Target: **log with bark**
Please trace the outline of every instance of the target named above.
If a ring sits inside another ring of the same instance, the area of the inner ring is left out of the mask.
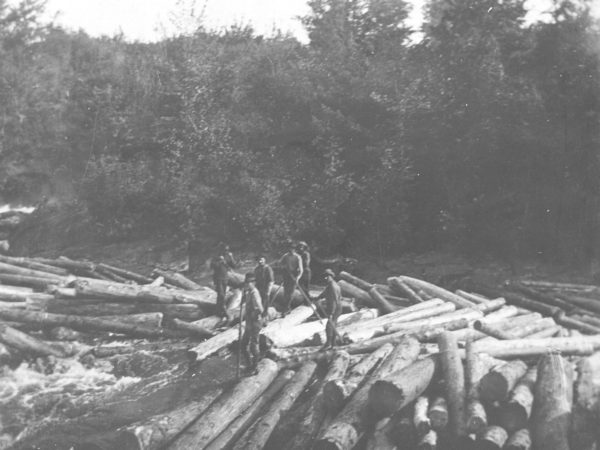
[[[417,303],[424,302],[422,301],[426,300],[419,296],[417,292],[411,288],[411,287],[398,277],[391,277],[386,280],[388,284],[394,293],[403,296],[407,296],[412,302]]]
[[[537,301],[560,308],[565,311],[569,311],[573,309],[574,305],[571,303],[567,302],[562,299],[555,296],[543,293],[531,288],[526,286],[518,282],[512,281],[506,284],[509,288],[517,291]]]
[[[534,387],[537,379],[537,368],[533,367],[520,379],[512,391],[508,401],[502,404],[497,414],[497,418],[498,424],[511,433],[526,427],[530,417],[534,399],[533,394]]]
[[[233,445],[260,416],[265,406],[269,404],[277,394],[281,392],[284,386],[288,384],[295,374],[293,370],[282,370],[272,383],[259,398],[257,398],[251,406],[241,415],[237,418],[218,436],[204,449],[207,450],[229,450]]]
[[[29,354],[41,356],[47,356],[51,355],[57,357],[65,357],[65,352],[23,332],[8,326],[4,323],[0,321],[0,342],[6,345],[9,349],[13,348],[19,351]]]
[[[509,358],[532,357],[546,354],[550,350],[560,351],[563,355],[588,355],[593,353],[595,349],[600,348],[600,336],[583,336],[581,337],[553,338],[537,339],[500,340],[493,342],[485,342],[482,346],[481,341],[476,341],[473,345],[476,352],[486,353],[491,356],[499,358]]]
[[[414,289],[421,289],[433,297],[445,300],[455,304],[457,308],[470,308],[476,304],[465,299],[460,296],[440,287],[422,280],[405,276],[400,276],[399,278]]]
[[[243,379],[228,393],[222,396],[215,402],[182,434],[170,445],[170,450],[186,450],[194,448],[203,448],[228,427],[233,420],[251,406],[253,402],[263,394],[278,374],[278,365],[270,359],[263,359],[258,363],[257,374]]]
[[[152,328],[129,323],[121,319],[128,316],[122,316],[115,319],[108,320],[96,317],[74,316],[33,311],[17,310],[0,310],[0,319],[19,322],[35,324],[41,327],[46,327],[65,326],[77,330],[86,332],[93,331],[104,331],[149,338],[160,337],[182,337],[181,333],[163,328]]]
[[[369,425],[374,424],[378,418],[368,411],[363,410],[368,403],[370,389],[379,378],[385,378],[391,373],[411,363],[417,358],[419,351],[418,341],[411,338],[404,338],[394,349],[383,362],[355,393],[351,399],[325,431],[321,438],[316,441],[314,446],[315,450],[333,448],[339,450],[348,450],[354,447]]]
[[[513,305],[508,305],[510,306],[505,306],[496,311],[492,312],[488,314],[483,318],[479,321],[490,324],[500,322],[518,315],[518,311],[517,307]]]
[[[454,335],[450,332],[443,332],[438,338],[439,356],[442,376],[445,394],[448,404],[448,411],[449,415],[448,419],[450,435],[455,438],[461,437],[466,435],[465,413],[465,393],[464,370],[461,358],[458,351],[458,343]]]
[[[337,352],[333,357],[328,370],[321,383],[320,387],[302,421],[299,429],[290,445],[290,449],[297,450],[302,450],[308,447],[315,437],[327,419],[328,413],[327,401],[324,395],[324,388],[330,381],[343,379],[349,366],[350,358],[349,354],[345,352]]]
[[[181,274],[177,272],[172,272],[163,270],[156,268],[153,272],[154,275],[162,276],[167,282],[177,287],[188,290],[199,290],[203,288],[200,285]]]
[[[301,367],[289,382],[269,406],[255,425],[245,435],[241,437],[233,448],[237,450],[260,450],[264,448],[268,440],[279,421],[289,410],[310,381],[315,371],[317,366],[315,362],[310,361]]]
[[[573,396],[572,371],[567,361],[557,353],[550,353],[541,357],[537,367],[538,372],[534,395],[535,399],[532,412],[531,426],[534,448],[538,450],[548,449],[557,450],[569,450],[569,431],[570,427]]]
[[[482,377],[479,386],[479,394],[482,399],[487,402],[502,401],[506,400],[509,394],[516,385],[520,378],[526,374],[527,370],[527,366],[522,360],[515,360],[506,363],[500,366],[495,367]]]
[[[118,449],[125,450],[158,450],[165,447],[180,433],[189,425],[197,419],[222,393],[222,388],[216,388],[205,394],[201,399],[192,401],[181,407],[170,412],[153,416],[143,421],[126,427],[120,431],[116,443]]]
[[[346,376],[331,380],[325,383],[323,387],[323,397],[327,410],[334,412],[338,412],[369,374],[377,365],[381,361],[387,357],[394,348],[392,344],[385,344],[372,353],[366,356],[350,370]]]

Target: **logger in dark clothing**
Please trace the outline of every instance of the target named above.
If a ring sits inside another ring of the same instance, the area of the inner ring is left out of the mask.
[[[327,340],[323,348],[331,347],[332,348],[336,345],[337,331],[337,322],[342,310],[341,303],[341,290],[334,278],[336,276],[331,269],[325,269],[325,278],[327,285],[323,292],[315,299],[317,300],[325,298],[325,313],[328,319],[326,327],[326,332]]]
[[[288,244],[288,252],[281,258],[280,263],[283,268],[283,278],[284,300],[284,315],[290,311],[293,294],[300,278],[303,272],[303,268],[302,261],[295,249],[293,242],[289,241]]]
[[[272,268],[267,264],[264,256],[259,256],[257,259],[258,264],[254,270],[254,274],[256,279],[256,287],[260,294],[264,311],[262,315],[266,318],[270,304],[270,294],[274,281],[274,276]]]
[[[223,247],[223,251],[222,253],[228,266],[232,269],[237,268],[239,265],[238,261],[234,258],[233,254],[230,249],[229,245],[224,245]]]
[[[227,290],[228,274],[230,268],[226,261],[224,256],[222,255],[212,259],[210,265],[213,272],[213,281],[217,296],[216,304],[217,308],[217,314],[224,318],[228,317],[226,312],[225,303],[225,298]]]
[[[248,364],[249,369],[252,373],[256,371],[256,367],[260,359],[259,334],[263,326],[263,307],[259,293],[255,285],[255,277],[253,273],[247,273],[245,279],[241,307],[244,308],[244,319],[245,329],[241,344],[243,353]]]
[[[299,285],[304,291],[307,296],[309,295],[310,284],[311,280],[311,271],[310,267],[311,257],[308,245],[305,241],[299,242],[297,247],[299,255],[302,261],[303,269],[302,275],[299,280]]]

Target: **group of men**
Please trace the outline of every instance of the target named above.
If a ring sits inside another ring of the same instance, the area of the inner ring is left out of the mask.
[[[307,243],[302,241],[296,245],[291,241],[287,242],[287,251],[278,262],[282,269],[283,287],[283,316],[290,312],[295,291],[298,290],[304,301],[312,305],[320,318],[327,318],[326,331],[327,340],[323,348],[332,347],[336,344],[338,335],[336,328],[338,318],[341,312],[341,290],[335,279],[335,275],[331,269],[325,269],[324,276],[327,286],[317,298],[311,298],[309,292],[312,274],[310,266],[310,252]],[[250,371],[254,371],[261,356],[259,341],[259,334],[269,315],[268,311],[277,296],[279,289],[273,292],[275,279],[272,267],[266,261],[263,255],[257,257],[257,265],[253,271],[245,274],[241,305],[245,329],[241,344]],[[218,257],[212,259],[213,280],[217,294],[217,307],[220,315],[230,322],[225,303],[227,284],[230,271],[238,266],[228,246],[224,246]],[[322,299],[326,300],[323,305],[315,302]]]

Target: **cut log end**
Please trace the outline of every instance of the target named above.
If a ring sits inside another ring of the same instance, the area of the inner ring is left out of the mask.
[[[521,429],[527,425],[529,415],[527,410],[520,404],[516,402],[508,402],[499,410],[498,423],[502,425],[509,432]]]
[[[324,436],[316,441],[314,445],[314,450],[342,450],[354,448],[358,441],[359,437],[355,428],[351,425],[346,423],[338,422],[330,426]]]
[[[381,416],[385,416],[393,413],[398,405],[404,402],[404,392],[394,384],[383,380],[377,380],[373,385],[369,393],[369,403],[376,413]]]
[[[480,382],[480,390],[479,392],[480,396],[484,401],[491,402],[505,399],[509,393],[508,388],[508,384],[505,378],[500,374],[492,371],[482,378]]]

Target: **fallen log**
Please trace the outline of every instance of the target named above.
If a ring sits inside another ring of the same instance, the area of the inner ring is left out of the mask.
[[[310,405],[309,409],[305,415],[302,421],[299,429],[290,445],[290,450],[302,450],[308,447],[314,439],[324,423],[328,414],[327,401],[324,395],[324,388],[329,382],[334,380],[343,379],[349,365],[350,357],[348,353],[344,352],[337,352],[333,357],[328,371],[323,379],[319,389]]]
[[[139,327],[152,329],[153,328],[159,328],[163,326],[163,314],[159,312],[149,312],[145,313],[141,313],[125,315],[117,315],[99,316],[98,319],[109,321],[113,321],[133,325]]]
[[[352,284],[363,291],[367,292],[375,287],[373,284],[363,280],[345,271],[341,271],[338,275],[338,278]]]
[[[189,425],[197,419],[222,393],[221,387],[210,391],[198,400],[192,401],[184,406],[164,414],[153,416],[148,419],[126,427],[119,432],[116,442],[117,448],[125,450],[157,450],[163,448]]]
[[[53,347],[46,343],[23,332],[8,326],[0,321],[0,342],[19,351],[34,355],[47,356],[51,355],[57,357],[65,357],[65,354],[60,350]]]
[[[588,285],[572,283],[568,283],[552,282],[537,280],[520,280],[523,285],[542,288],[546,289],[557,290],[570,290],[591,292],[600,293],[600,287],[593,285]]]
[[[334,413],[338,412],[352,395],[369,374],[377,365],[381,361],[385,359],[393,349],[393,344],[385,344],[372,353],[366,356],[349,371],[346,377],[331,380],[325,383],[323,387],[323,397],[326,409]]]
[[[173,319],[172,323],[173,323],[174,328],[181,331],[185,331],[189,333],[194,336],[197,336],[202,338],[211,337],[215,335],[214,331],[203,327],[196,324],[187,322],[177,319]]]
[[[48,327],[63,326],[86,332],[93,331],[102,331],[118,333],[142,337],[181,337],[181,334],[173,331],[161,328],[152,328],[140,326],[135,324],[127,323],[121,319],[126,316],[119,317],[119,320],[107,320],[96,317],[76,316],[21,310],[0,310],[0,319],[19,322],[35,324],[44,327]]]
[[[18,275],[30,277],[44,278],[52,280],[56,283],[59,283],[66,278],[65,277],[50,273],[21,267],[6,263],[0,262],[0,273]]]
[[[448,404],[449,420],[449,431],[454,438],[461,437],[466,435],[465,415],[465,392],[464,371],[461,358],[458,351],[458,343],[454,336],[449,332],[444,332],[438,338],[439,354],[445,393]]]
[[[486,303],[493,300],[478,294],[461,290],[460,289],[455,291],[455,294],[461,296],[467,300],[477,304]]]
[[[480,357],[480,354],[473,352],[473,341],[467,341],[466,349],[465,374],[467,390],[465,414],[465,424],[466,428],[469,433],[477,433],[484,429],[487,425],[487,414],[484,407],[479,398],[479,387],[481,380],[490,368],[485,362],[485,359]]]
[[[386,280],[388,284],[394,293],[403,296],[407,296],[411,301],[415,303],[419,303],[425,301],[422,297],[417,294],[411,287],[402,280],[397,277],[391,277]]]
[[[530,450],[532,444],[529,430],[525,428],[516,432],[510,436],[506,443],[504,450]]]
[[[475,448],[479,450],[502,450],[508,438],[508,432],[501,427],[497,426],[489,426],[483,430],[477,441],[476,440]]]
[[[560,298],[550,295],[542,293],[524,285],[518,282],[510,282],[507,286],[512,289],[517,291],[537,301],[550,305],[555,306],[565,311],[569,311],[573,308],[573,304],[565,301]]]
[[[203,287],[179,273],[166,271],[156,268],[153,272],[154,275],[162,276],[169,283],[177,287],[188,290],[199,290]]]
[[[280,333],[277,334],[277,340],[272,342],[272,345],[279,347],[287,347],[311,343],[316,344],[324,344],[326,340],[325,331],[327,319],[323,319],[301,324],[288,329],[286,334]],[[338,331],[342,327],[352,324],[359,323],[378,317],[378,310],[374,308],[370,309],[363,309],[356,312],[341,315],[338,320]]]
[[[77,299],[77,301],[64,301],[56,299],[41,303],[43,310],[52,313],[72,315],[79,315],[96,317],[101,316],[135,314],[153,312],[159,312],[163,313],[166,319],[176,318],[188,321],[195,321],[202,318],[214,308],[204,308],[192,303],[182,304],[140,303],[109,303],[102,300],[91,300],[87,303],[83,302],[84,299]],[[36,305],[40,308],[40,304]]]
[[[60,256],[60,257],[56,259],[42,258],[39,257],[33,258],[33,260],[44,264],[62,268],[69,270],[70,272],[77,273],[78,271],[85,272],[93,272],[95,268],[95,265],[89,262],[85,261],[79,261],[73,260],[64,256]]]
[[[587,314],[573,314],[570,316],[571,318],[591,325],[600,328],[600,318]]]
[[[58,283],[54,279],[39,277],[18,275],[16,274],[0,273],[0,282],[6,285],[20,286],[24,286],[34,288],[40,290],[45,290],[47,286]]]
[[[577,364],[577,371],[579,375],[574,386],[574,398],[570,439],[571,447],[575,449],[587,450],[591,450],[595,449],[597,434],[598,434],[597,415],[600,408],[600,353],[596,353],[589,357],[580,359]]]
[[[543,318],[534,321],[526,325],[522,326],[513,327],[507,330],[507,333],[510,339],[517,339],[529,336],[530,335],[556,326],[555,321],[551,318]]]
[[[505,306],[496,311],[487,314],[484,318],[480,319],[480,322],[484,322],[488,324],[500,322],[518,315],[518,309],[513,305]]]
[[[522,360],[514,360],[500,366],[495,367],[481,378],[479,389],[479,394],[482,399],[487,402],[502,401],[506,400],[509,394],[513,389],[521,377],[523,377],[527,371],[527,366]]]
[[[222,396],[208,408],[200,418],[190,425],[186,432],[180,435],[170,446],[169,450],[186,450],[194,448],[203,448],[228,427],[230,423],[256,401],[273,381],[278,373],[278,365],[270,359],[263,359],[258,364],[258,374],[242,379],[229,393]]]
[[[148,284],[153,282],[152,278],[148,277],[132,271],[127,270],[117,267],[103,263],[99,263],[96,267],[109,271],[118,276],[127,280],[134,281],[141,284]],[[201,289],[198,287],[194,289]]]
[[[367,307],[369,308],[378,307],[378,305],[371,297],[368,293],[352,284],[347,282],[343,280],[339,280],[338,284],[344,297],[354,298],[356,301],[359,307]]]
[[[563,313],[559,313],[556,317],[556,321],[557,323],[566,327],[573,328],[584,333],[591,334],[600,334],[600,327],[597,327],[584,322],[579,321],[570,317],[568,317]]]
[[[563,327],[561,327],[557,325],[556,326],[550,327],[531,334],[525,337],[528,339],[534,339],[549,338],[555,336],[559,333],[562,328]]]
[[[21,257],[11,257],[0,255],[0,262],[16,266],[39,271],[48,273],[53,275],[64,276],[70,275],[67,270],[55,267],[34,261]]]
[[[131,280],[120,276],[109,269],[105,267],[99,266],[101,265],[96,265],[94,275],[100,275],[102,278],[120,283],[127,284],[131,284]]]
[[[423,290],[433,297],[445,300],[455,304],[457,308],[469,308],[474,306],[473,302],[466,300],[460,296],[440,287],[422,280],[405,276],[398,277],[407,284],[414,288]]]
[[[284,386],[289,383],[294,376],[295,372],[291,370],[282,370],[272,383],[259,398],[257,398],[251,406],[240,416],[236,419],[204,449],[207,450],[229,450],[233,445],[261,415],[263,409],[277,394],[281,392]]]
[[[388,295],[384,295],[384,298],[389,302],[397,309],[405,308],[410,306],[414,303],[408,299],[401,297],[394,296]]]
[[[378,292],[378,290],[374,287],[367,292],[371,298],[378,306],[382,312],[386,313],[390,313],[398,310],[403,308],[397,307],[386,300],[386,298]]]
[[[533,442],[536,449],[568,450],[570,448],[568,439],[571,417],[573,395],[572,374],[568,367],[568,363],[563,357],[556,353],[550,353],[541,357],[537,367],[538,372],[534,395],[535,399],[531,419],[531,426]]]
[[[7,302],[24,302],[28,299],[33,299],[43,301],[51,300],[55,298],[52,294],[37,293],[17,290],[10,287],[4,286],[0,286],[0,300]]]
[[[503,308],[506,304],[506,300],[502,298],[491,300],[485,303],[476,304],[472,309],[478,310],[486,314],[492,313],[497,311]]]
[[[428,397],[424,396],[419,396],[415,402],[414,409],[414,425],[416,429],[418,434],[422,436],[428,432],[431,428],[431,424],[430,420],[428,416],[429,405],[429,401]]]
[[[491,297],[504,297],[508,303],[528,310],[538,312],[546,316],[554,317],[562,311],[562,309],[558,307],[549,305],[538,301],[527,298],[521,295],[510,292],[504,292],[502,293],[494,289],[478,285],[477,290],[482,293]]]
[[[338,450],[349,450],[354,447],[370,423],[376,421],[376,417],[363,411],[363,407],[368,404],[369,392],[374,383],[380,378],[384,378],[395,370],[414,361],[418,355],[418,342],[411,338],[404,338],[394,349],[372,375],[357,391],[331,424],[324,432],[321,438],[316,441],[314,445],[315,450],[334,448]]]
[[[313,315],[314,311],[311,307],[302,305],[295,308],[286,316],[275,320],[269,323],[266,327],[261,330],[261,334],[271,341],[277,341],[279,334],[284,334],[288,333],[289,329],[304,322]]]
[[[508,340],[492,342],[487,342],[481,345],[479,340],[474,343],[474,351],[484,353],[499,358],[513,358],[542,355],[546,353],[550,350],[558,351],[565,355],[588,355],[593,353],[594,349],[600,348],[600,336],[584,336],[580,337],[555,338],[537,339],[530,339]]]
[[[179,300],[173,293],[163,289],[146,286],[135,285],[119,283],[108,283],[103,281],[88,279],[75,279],[71,284],[76,290],[78,295],[84,297],[96,297],[110,299],[143,301],[165,303],[175,303]]]
[[[598,314],[600,314],[600,302],[596,299],[592,299],[583,297],[575,296],[561,296],[564,300],[573,306],[573,308],[580,308],[584,310]]]
[[[510,433],[515,432],[526,427],[530,417],[534,399],[533,392],[537,377],[537,368],[533,367],[519,380],[510,395],[508,402],[502,404],[498,412],[498,424]]]
[[[279,394],[257,422],[248,432],[246,437],[242,436],[233,448],[237,450],[262,450],[280,419],[291,407],[310,381],[316,369],[316,362],[306,362],[285,387],[283,392]]]
[[[447,403],[445,398],[440,396],[433,399],[429,408],[428,415],[431,425],[432,429],[439,432],[445,430],[448,423],[448,410]]]

